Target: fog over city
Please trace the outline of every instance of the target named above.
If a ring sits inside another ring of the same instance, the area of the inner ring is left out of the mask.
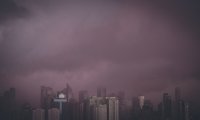
[[[163,92],[168,92],[173,95],[174,88],[178,86],[182,88],[184,99],[191,101],[198,102],[200,98],[198,93],[200,80],[200,62],[199,19],[199,6],[194,2],[175,0],[170,0],[166,2],[160,2],[143,0],[130,2],[117,0],[103,1],[88,1],[82,2],[78,1],[50,0],[5,0],[0,3],[0,92],[10,87],[15,87],[18,99],[22,101],[30,101],[34,104],[39,104],[40,90],[41,85],[50,86],[56,90],[61,90],[69,83],[77,97],[77,91],[87,89],[91,95],[96,95],[96,86],[106,86],[108,93],[120,91],[125,91],[128,98],[134,96],[143,95],[155,102],[160,101]]]

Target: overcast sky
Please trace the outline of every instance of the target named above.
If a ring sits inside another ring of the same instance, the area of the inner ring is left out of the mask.
[[[104,2],[95,1],[91,2],[74,2],[54,0],[3,0],[0,3],[0,90],[2,91],[12,87],[16,87],[18,96],[26,96],[27,100],[34,98],[39,102],[40,86],[43,85],[50,86],[56,90],[60,90],[65,87],[66,83],[70,84],[75,93],[79,90],[84,89],[89,90],[91,94],[95,94],[97,86],[103,86],[107,87],[109,92],[122,90],[126,92],[128,96],[144,95],[153,100],[159,101],[163,92],[170,92],[173,96],[172,92],[177,85],[183,89],[184,97],[193,99],[199,100],[198,95],[196,91],[199,90],[200,70],[199,24],[199,3],[183,0],[179,0],[163,2],[134,1],[134,2],[121,1],[117,0]]]

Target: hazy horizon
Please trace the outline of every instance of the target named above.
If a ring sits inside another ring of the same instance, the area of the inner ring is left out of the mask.
[[[40,85],[53,87],[56,91],[64,88],[68,82],[76,94],[80,90],[87,90],[92,94],[96,94],[96,86],[105,86],[110,92],[115,91],[124,91],[128,97],[140,95],[144,95],[151,100],[155,102],[159,102],[163,92],[169,92],[171,96],[175,96],[173,92],[175,87],[181,87],[183,96],[185,99],[197,102],[200,100],[197,91],[199,91],[200,74],[199,35],[199,18],[198,14],[199,8],[197,2],[181,1],[177,0],[173,1],[171,0],[163,2],[142,1],[133,1],[133,2],[117,0],[103,1],[88,1],[82,2],[78,1],[74,2],[58,0],[59,1],[49,0],[5,0],[0,3],[0,79],[0,89],[1,93],[11,87],[15,87],[17,92],[18,97],[34,104],[38,104],[40,95]]]

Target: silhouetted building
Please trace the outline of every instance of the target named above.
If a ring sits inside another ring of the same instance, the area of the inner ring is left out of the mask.
[[[33,110],[30,104],[27,103],[23,105],[22,108],[20,116],[20,120],[32,120],[32,110]]]
[[[60,120],[60,113],[59,109],[55,108],[51,108],[53,109],[49,109],[48,112],[48,120]]]
[[[81,91],[79,91],[79,101],[80,103],[87,99],[89,96],[87,91],[85,90]]]
[[[162,120],[163,112],[163,103],[161,101],[158,105],[157,112],[157,118],[158,120]]]
[[[125,94],[124,91],[119,91],[117,95],[119,102],[120,105],[126,104],[124,103],[125,101],[124,102],[125,98]]]
[[[33,116],[33,120],[45,120],[45,113],[44,109],[37,109],[33,110],[33,111],[32,115],[33,114],[32,118]]]
[[[45,120],[48,120],[48,109],[50,109],[53,105],[53,100],[55,96],[55,94],[52,88],[50,87],[41,86],[41,109],[42,107],[45,111]]]
[[[85,90],[81,91],[79,93],[79,105],[78,110],[79,108],[78,116],[79,114],[78,118],[79,116],[79,120],[86,120],[86,112],[87,104],[87,100],[89,97],[88,92]]]
[[[79,110],[79,106],[78,102],[74,99],[71,99],[70,101],[63,104],[63,116],[62,114],[63,120],[77,120],[79,117],[79,112],[78,114]]]
[[[67,103],[67,101],[66,97],[64,93],[59,93],[57,97],[58,98],[54,98],[54,102],[58,103],[59,104],[59,108],[60,118],[63,119],[63,113],[62,115],[63,111],[63,105],[66,101]]]
[[[188,103],[185,103],[185,111],[184,120],[190,120],[190,115],[191,117],[190,112],[190,107]]]
[[[123,120],[126,119],[127,115],[125,114],[127,114],[126,110],[125,99],[125,95],[124,91],[119,91],[117,95],[119,102],[119,120]]]
[[[55,96],[55,95],[52,88],[43,86],[41,86],[41,108],[45,109],[46,110],[50,109],[52,105],[53,99]]]
[[[1,101],[0,106],[0,119],[7,120],[15,120],[17,116],[16,106],[16,102],[15,98],[16,92],[15,88],[10,88],[10,89],[4,92],[3,96],[0,97],[0,103]]]
[[[154,116],[153,105],[150,100],[146,100],[145,99],[144,104],[141,111],[140,119],[145,120],[154,120],[155,119]]]
[[[65,94],[66,96],[66,98],[69,103],[70,99],[73,99],[73,93],[72,89],[68,83],[66,84],[66,88],[64,88],[61,92]]]
[[[168,95],[168,93],[164,93],[163,95],[163,99],[162,114],[162,119],[165,120],[171,120],[172,118],[172,103],[171,96]]]
[[[141,110],[140,105],[138,97],[133,97],[132,102],[132,119],[136,120],[139,119],[139,114],[140,116]]]
[[[175,90],[175,101],[179,102],[177,101],[181,100],[181,89],[178,87],[176,87]]]
[[[174,104],[175,111],[175,115],[174,116],[176,120],[185,120],[185,104],[183,100],[181,98],[181,89],[178,87],[176,87],[175,90],[175,106]]]

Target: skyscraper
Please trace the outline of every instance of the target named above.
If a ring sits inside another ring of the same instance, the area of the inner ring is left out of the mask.
[[[49,109],[48,112],[48,120],[60,120],[60,115],[59,111],[60,113],[59,109],[55,108],[51,108],[53,109]]]
[[[185,111],[184,120],[190,120],[190,107],[188,103],[185,103]]]
[[[67,101],[69,102],[71,98],[72,100],[73,96],[73,92],[72,89],[68,83],[66,84],[66,88],[61,91],[61,92],[65,94],[66,96]]]
[[[32,120],[32,108],[30,104],[27,103],[23,105],[22,108],[20,118],[20,120]]]
[[[32,115],[33,119],[34,120],[45,120],[45,113],[44,109],[36,109],[34,110],[33,111],[33,117]]]
[[[92,96],[88,98],[86,105],[86,120],[98,120],[97,116],[98,117],[99,116],[98,113],[98,106],[101,105],[105,104],[104,100],[103,102],[103,97]]]
[[[119,104],[123,105],[124,103],[125,95],[124,91],[119,91],[117,95],[119,102]]]
[[[163,96],[163,105],[162,110],[163,108],[162,113],[162,119],[165,120],[170,120],[172,117],[172,103],[171,96],[168,95],[168,93],[164,93]]]
[[[96,116],[97,120],[107,120],[108,115],[107,117],[108,113],[107,115],[107,105],[105,104],[101,104],[99,105],[98,105],[96,109],[97,109],[97,118]]]
[[[119,120],[119,102],[117,98],[115,97],[106,97],[107,102],[107,106],[108,110],[107,109],[108,113],[108,120]]]
[[[45,109],[46,110],[47,110],[51,108],[51,104],[53,100],[53,99],[55,96],[55,95],[52,88],[43,86],[41,86],[41,108]]]
[[[153,105],[150,100],[145,100],[144,103],[144,105],[143,105],[140,117],[141,118],[145,120],[154,120],[155,118],[154,119],[153,109]]]
[[[6,119],[10,120],[17,119],[14,117],[16,117],[15,113],[16,114],[15,110],[16,108],[15,93],[16,95],[15,90],[15,88],[10,88],[10,89],[5,91],[3,96],[0,96],[0,103],[1,101],[0,106],[0,119]]]
[[[85,90],[81,90],[83,91],[79,91],[79,102],[83,102],[85,100],[89,97],[88,92]]]
[[[176,87],[175,90],[175,100],[177,103],[180,99],[181,101],[181,89],[178,87]]]
[[[99,97],[93,96],[88,99],[87,110],[86,109],[87,119],[85,120],[119,120],[119,102],[117,98],[115,97],[109,97],[103,98],[105,97]]]
[[[144,98],[144,96],[139,96],[138,98],[141,111],[144,105],[145,96]]]
[[[185,107],[184,102],[185,101],[181,100],[181,89],[178,87],[176,87],[175,90],[175,106],[174,104],[175,110],[174,108],[175,112],[175,119],[178,120],[183,120],[185,115],[184,110],[185,112]]]
[[[126,109],[125,100],[125,92],[123,91],[119,91],[117,95],[119,102],[119,119],[121,120],[126,119],[124,118],[128,116],[124,113],[128,113],[124,110],[126,110],[125,107]]]
[[[61,113],[62,115],[63,103],[67,102],[67,100],[65,94],[61,93],[59,93],[57,98],[54,99],[54,102],[60,103],[59,104],[60,115]]]

